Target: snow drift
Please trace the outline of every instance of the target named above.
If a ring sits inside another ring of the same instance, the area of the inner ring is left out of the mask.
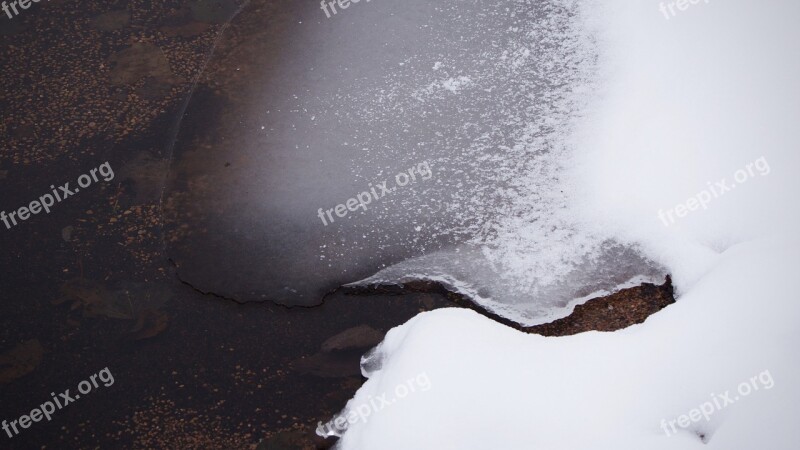
[[[617,1],[580,4],[580,21],[599,49],[597,89],[574,131],[561,142],[570,149],[566,185],[575,190],[565,207],[587,235],[595,231],[638,249],[673,273],[680,300],[643,324],[615,333],[589,333],[560,339],[520,334],[467,310],[442,310],[423,314],[390,332],[383,343],[363,361],[368,380],[350,404],[361,403],[424,371],[431,379],[432,390],[397,402],[364,422],[351,425],[339,444],[342,449],[682,449],[686,448],[751,449],[799,449],[797,426],[800,368],[794,347],[800,338],[800,308],[791,285],[800,249],[796,231],[800,216],[796,200],[800,128],[794,125],[800,109],[800,34],[794,22],[800,15],[800,4],[789,1],[748,2],[743,0],[697,4],[666,20],[656,1]],[[770,165],[769,173],[739,185],[704,208],[692,210],[666,227],[657,211],[675,208],[718,179],[728,178],[762,156]],[[672,420],[768,370],[775,386],[752,393],[669,436],[661,420]]]

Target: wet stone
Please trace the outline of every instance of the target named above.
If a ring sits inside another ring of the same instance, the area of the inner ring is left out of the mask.
[[[91,22],[93,27],[101,31],[111,31],[123,28],[130,24],[130,12],[126,10],[117,10],[104,13],[97,16]]]
[[[0,355],[0,384],[8,383],[14,380],[24,376],[33,371],[41,362],[44,351],[40,342],[36,339],[32,339],[20,344],[9,351]]]
[[[133,45],[112,55],[107,61],[112,66],[111,75],[111,82],[116,85],[132,84],[146,77],[151,77],[163,83],[175,83],[181,81],[170,70],[169,62],[161,49],[153,44],[145,43],[134,43]]]
[[[350,349],[364,349],[373,347],[382,341],[383,337],[383,333],[366,325],[363,325],[351,328],[326,340],[322,345],[322,352],[338,351]]]
[[[169,94],[172,88],[171,84],[158,79],[154,77],[146,77],[144,84],[135,90],[135,93],[146,100],[161,100]]]
[[[82,278],[76,278],[67,281],[61,287],[61,296],[51,302],[55,305],[70,304],[69,312],[80,311],[83,317],[88,319],[107,318],[112,319],[134,321],[127,335],[128,339],[139,340],[154,337],[168,328],[169,318],[163,308],[170,299],[172,294],[169,289],[148,287],[146,283],[125,283],[115,289],[110,288],[95,281]]]
[[[74,226],[67,226],[62,229],[62,238],[64,242],[70,242],[72,239],[72,234],[74,230]]]
[[[383,333],[367,325],[360,325],[348,329],[327,339],[321,346],[321,351],[313,355],[295,360],[292,365],[293,369],[301,373],[309,374],[325,378],[333,378],[361,376],[361,356],[383,340]]]
[[[155,157],[150,152],[144,151],[139,153],[130,161],[123,166],[119,172],[119,176],[122,181],[131,183],[130,187],[134,194],[134,202],[137,204],[145,204],[158,201],[161,194],[163,180],[166,176],[169,164],[168,160]]]

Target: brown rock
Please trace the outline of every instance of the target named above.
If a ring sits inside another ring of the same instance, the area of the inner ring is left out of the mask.
[[[576,306],[572,314],[566,317],[553,322],[523,329],[527,332],[547,336],[564,336],[592,330],[609,332],[625,328],[645,321],[647,317],[659,311],[670,304],[674,303],[673,290],[670,277],[666,278],[665,284],[659,286],[648,283],[622,290],[608,296],[592,299],[581,305]]]
[[[36,339],[32,339],[18,345],[11,350],[1,355],[0,356],[0,384],[8,383],[33,371],[40,364],[44,352],[41,343]]]

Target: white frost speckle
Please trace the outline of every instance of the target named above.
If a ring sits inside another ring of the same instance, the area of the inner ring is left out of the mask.
[[[453,93],[457,93],[458,91],[471,84],[471,79],[466,76],[460,76],[456,78],[451,78],[442,82],[441,83],[442,87],[447,90]]]

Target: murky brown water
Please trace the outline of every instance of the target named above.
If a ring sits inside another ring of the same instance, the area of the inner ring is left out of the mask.
[[[177,244],[169,239],[201,232],[207,242],[231,244],[220,254],[194,249],[190,259],[209,269],[210,281],[221,284],[261,277],[267,264],[285,265],[290,258],[275,258],[275,253],[304,251],[300,243],[283,242],[273,247],[247,248],[246,242],[224,237],[232,228],[208,234],[201,220],[184,220],[191,209],[174,194],[191,183],[190,193],[205,192],[199,175],[210,168],[231,170],[233,184],[249,161],[223,149],[207,150],[199,137],[211,118],[236,135],[235,101],[246,105],[245,92],[235,93],[237,84],[248,84],[256,73],[231,76],[218,65],[200,79],[180,133],[173,164],[173,189],[164,197],[169,227],[164,232],[160,202],[170,166],[170,144],[193,80],[231,11],[232,1],[86,2],[79,5],[56,1],[36,5],[12,22],[2,20],[2,77],[8,84],[2,96],[4,149],[0,159],[0,209],[9,211],[38,197],[49,185],[72,180],[107,160],[117,175],[109,183],[99,183],[60,203],[47,215],[38,215],[10,230],[0,226],[0,419],[15,420],[51,398],[50,392],[63,392],[108,366],[115,384],[94,390],[53,415],[51,421],[35,423],[12,438],[0,433],[3,448],[248,448],[265,439],[282,448],[309,448],[317,421],[329,419],[362,383],[357,360],[384,332],[425,310],[450,304],[440,296],[428,295],[354,297],[336,293],[317,308],[285,308],[272,303],[244,304],[201,293],[180,281],[165,249]],[[231,31],[230,47],[219,49],[232,57],[246,59],[255,52],[262,63],[278,56],[279,43],[252,45],[263,36],[258,16],[278,25],[290,13],[272,1],[250,3],[252,19]],[[300,280],[314,281],[318,275],[300,265],[291,272]],[[244,225],[252,211],[234,208]],[[324,345],[327,341],[354,327],[349,336]],[[214,80],[229,77],[223,90]],[[190,153],[205,151],[191,164]],[[222,261],[226,252],[238,266]]]

